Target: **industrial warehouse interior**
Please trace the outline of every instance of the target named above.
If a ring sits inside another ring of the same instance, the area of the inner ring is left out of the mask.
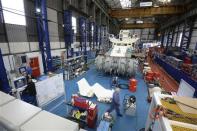
[[[0,118],[0,131],[197,131],[197,0],[0,0]]]

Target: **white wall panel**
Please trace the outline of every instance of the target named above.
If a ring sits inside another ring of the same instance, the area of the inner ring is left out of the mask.
[[[51,49],[56,49],[61,48],[61,45],[59,41],[60,41],[59,38],[58,28],[57,19],[57,11],[49,8],[47,8],[48,14],[48,19],[54,22],[48,22],[49,34],[50,43]]]
[[[37,42],[30,42],[30,50],[33,51],[38,51],[39,49],[39,43]]]
[[[60,46],[61,48],[65,48],[65,42],[60,42]]]
[[[51,21],[57,22],[57,11],[53,10],[54,9],[47,8],[47,14],[48,20],[52,20]]]
[[[0,43],[0,47],[2,52],[2,54],[8,54],[9,52],[8,43]]]
[[[62,49],[58,50],[52,50],[51,53],[52,56],[61,56],[61,53],[66,51],[66,49]]]
[[[9,56],[3,56],[3,59],[6,70],[9,71],[11,70],[11,66],[9,60]]]
[[[60,42],[50,42],[51,48],[52,49],[56,49],[60,48]]]
[[[10,49],[11,53],[17,53],[28,52],[29,50],[29,43],[27,42],[10,42],[9,45],[10,45]]]
[[[48,23],[49,31],[49,36],[55,36],[59,37],[58,30],[58,25],[55,23],[48,22],[50,23]]]

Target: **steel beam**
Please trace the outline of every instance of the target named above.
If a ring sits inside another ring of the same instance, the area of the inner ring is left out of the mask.
[[[146,17],[150,17],[158,15],[172,15],[179,14],[185,12],[185,10],[184,6],[163,6],[159,7],[153,7],[139,8],[123,9],[113,9],[109,11],[109,15],[112,17],[117,18],[133,18]]]
[[[120,26],[120,29],[138,29],[151,28],[158,28],[158,25],[153,23],[144,23],[142,24],[124,24]]]
[[[35,0],[35,5],[37,6],[35,6],[37,21],[37,27],[38,35],[39,45],[42,56],[44,71],[44,73],[47,73],[48,71],[52,71],[52,65],[51,50],[49,37],[48,24],[47,13],[46,0]],[[38,12],[38,9],[40,9],[40,12]]]

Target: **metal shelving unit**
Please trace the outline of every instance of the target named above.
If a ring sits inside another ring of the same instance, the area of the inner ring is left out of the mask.
[[[84,74],[84,67],[85,63],[84,56],[82,55],[80,56],[79,56],[67,59],[64,60],[64,69],[65,79],[70,80],[68,79],[72,79],[82,74],[83,72]]]

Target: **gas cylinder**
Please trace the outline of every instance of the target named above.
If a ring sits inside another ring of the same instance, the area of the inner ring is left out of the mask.
[[[129,89],[131,92],[135,92],[137,87],[137,80],[135,79],[130,79],[129,82]]]

